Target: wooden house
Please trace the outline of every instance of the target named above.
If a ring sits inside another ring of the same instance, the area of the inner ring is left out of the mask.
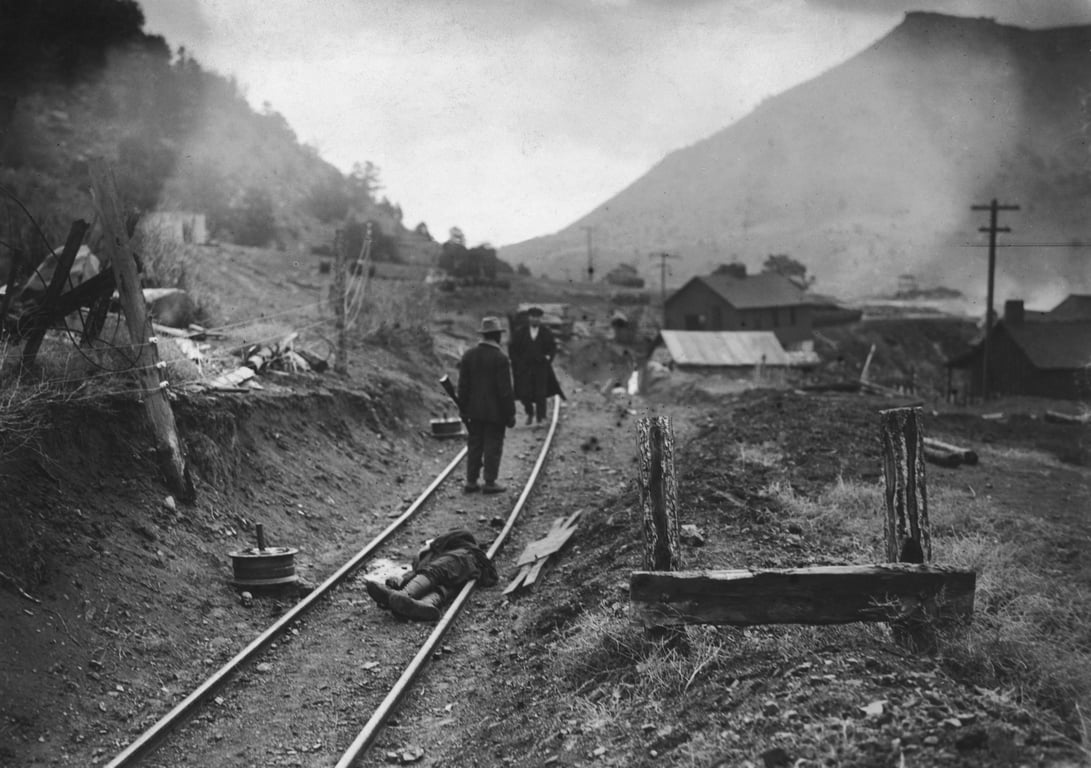
[[[664,314],[664,328],[670,330],[699,331],[772,331],[784,347],[797,346],[812,339],[812,305],[806,300],[804,291],[789,279],[778,274],[766,273],[742,277],[721,273],[694,277],[666,299]]]
[[[1025,311],[1022,301],[1006,301],[1003,317],[988,331],[987,360],[984,339],[973,346],[970,351],[947,362],[950,382],[954,371],[962,373],[958,396],[977,400],[983,396],[983,377],[990,396],[1022,395],[1062,399],[1085,399],[1091,396],[1091,317],[1079,317],[1074,310],[1080,302],[1069,302],[1070,297],[1053,311],[1045,313]]]

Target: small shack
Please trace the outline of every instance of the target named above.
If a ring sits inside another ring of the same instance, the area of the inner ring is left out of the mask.
[[[967,353],[947,360],[950,395],[975,399],[983,397],[983,387],[987,386],[989,396],[1018,395],[1063,399],[1085,399],[1091,394],[1091,317],[1073,319],[1073,308],[1080,303],[1067,300],[1049,313],[1026,312],[1022,301],[1006,301],[1003,316],[988,332],[988,348],[986,360],[985,339],[978,341]],[[958,388],[954,385],[956,371],[960,373]]]
[[[172,242],[192,244],[204,244],[208,242],[208,234],[205,214],[179,211],[156,211],[145,215],[140,222],[140,228],[144,231]]]
[[[746,373],[762,367],[789,367],[791,360],[772,331],[692,331],[662,330],[659,335],[652,359],[674,369],[711,372]]]

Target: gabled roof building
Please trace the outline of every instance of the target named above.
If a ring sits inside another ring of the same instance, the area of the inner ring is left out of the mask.
[[[783,346],[797,345],[812,339],[812,308],[803,291],[789,279],[778,274],[763,273],[744,277],[722,274],[694,277],[666,299],[664,311],[664,328],[670,330],[699,331],[772,331]]]
[[[966,372],[962,393],[972,398],[980,398],[983,394],[982,376],[983,366],[987,365],[986,383],[989,396],[1004,395],[1022,395],[1063,399],[1085,399],[1091,397],[1091,316],[1080,317],[1076,312],[1081,302],[1070,302],[1071,296],[1049,313],[1025,312],[1022,301],[1006,301],[1003,317],[988,331],[988,357],[986,362],[983,339],[968,352],[947,362],[948,368]]]

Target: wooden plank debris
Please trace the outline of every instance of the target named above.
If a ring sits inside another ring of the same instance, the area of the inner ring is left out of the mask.
[[[1054,423],[1084,425],[1091,423],[1091,413],[1073,414],[1069,414],[1047,409],[1044,414],[1044,419],[1048,422]]]
[[[806,624],[825,625],[867,621],[903,621],[909,617],[922,615],[936,619],[967,619],[972,616],[976,576],[974,572],[929,564],[894,563],[856,566],[830,566],[756,571],[746,570],[657,572],[637,570],[630,577],[630,596],[633,619],[648,628],[685,624],[710,624],[740,626],[767,624]]]
[[[978,455],[971,449],[957,446],[929,437],[923,437],[923,443],[926,459],[935,463],[943,465],[957,466],[961,464],[976,465],[979,460]],[[949,462],[953,464],[944,464],[936,458]]]
[[[539,577],[548,558],[562,548],[575,532],[582,510],[578,510],[569,516],[556,518],[546,537],[528,544],[515,565],[520,569],[513,581],[503,590],[503,594],[509,594],[518,589],[531,587]]]
[[[230,390],[237,391],[241,384],[253,378],[256,374],[252,368],[245,366],[241,366],[234,370],[217,377],[208,382],[208,387],[219,390]]]

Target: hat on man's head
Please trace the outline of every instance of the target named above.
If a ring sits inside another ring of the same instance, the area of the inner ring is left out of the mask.
[[[482,319],[479,331],[481,335],[492,332],[503,332],[503,328],[499,319],[499,318],[492,316],[487,316]]]
[[[544,313],[541,307],[536,306],[532,306],[527,309],[527,315],[530,316],[541,317]]]

